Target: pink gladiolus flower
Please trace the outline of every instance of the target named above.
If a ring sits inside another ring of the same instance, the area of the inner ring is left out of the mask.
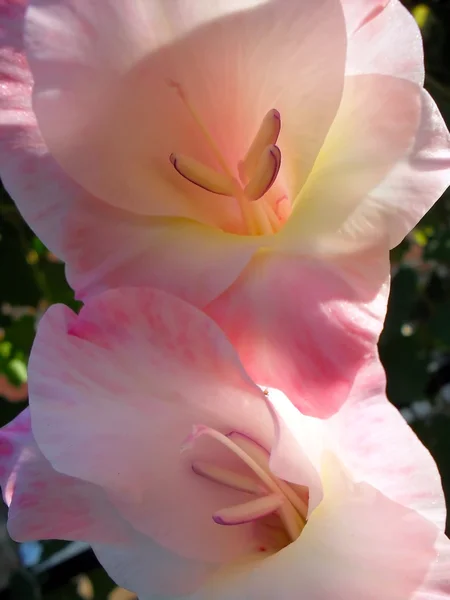
[[[307,600],[329,600],[338,594],[347,600],[420,600],[449,597],[450,544],[444,535],[445,507],[439,476],[434,461],[384,395],[384,373],[377,362],[361,371],[349,399],[332,418],[325,420],[302,415],[280,390],[263,391],[248,377],[227,337],[207,315],[181,300],[160,291],[132,288],[111,290],[88,300],[78,316],[62,305],[52,306],[41,321],[30,362],[30,414],[27,410],[0,432],[0,478],[9,510],[9,530],[14,539],[63,538],[87,540],[117,583],[136,592],[140,598],[173,597],[262,600],[292,600],[300,591]]]
[[[445,189],[450,180],[449,135],[434,103],[423,89],[423,61],[420,34],[413,19],[397,0],[191,0],[142,0],[138,2],[75,0],[3,0],[0,4],[2,104],[0,114],[0,160],[3,181],[33,228],[51,250],[67,262],[67,277],[81,297],[121,285],[150,285],[175,294],[208,311],[233,341],[250,375],[263,384],[281,389],[304,411],[311,413],[317,394],[329,398],[328,408],[332,413],[347,396],[355,372],[374,348],[386,309],[389,247],[397,244]]]

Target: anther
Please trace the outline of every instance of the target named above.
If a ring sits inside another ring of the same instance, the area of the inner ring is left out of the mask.
[[[245,182],[252,178],[257,167],[261,155],[268,146],[276,144],[281,128],[281,118],[280,114],[276,109],[272,109],[266,114],[254,139],[244,159],[238,164],[240,179]]]
[[[187,180],[204,189],[213,193],[228,196],[233,196],[234,189],[233,184],[227,176],[217,172],[192,158],[182,155],[172,153],[169,158],[176,171]]]
[[[281,163],[281,150],[275,145],[269,145],[261,155],[254,173],[244,190],[244,193],[247,198],[254,201],[259,199],[270,189],[277,177]]]

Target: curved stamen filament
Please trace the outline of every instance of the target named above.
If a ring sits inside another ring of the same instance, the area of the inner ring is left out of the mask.
[[[263,487],[258,482],[251,478],[234,472],[230,470],[217,466],[207,462],[199,461],[193,462],[191,467],[193,472],[206,478],[212,481],[240,491],[254,494],[261,493],[265,491]]]
[[[278,478],[271,473],[269,463],[269,454],[264,448],[248,437],[237,432],[231,432],[227,437],[233,441],[237,445],[254,460],[269,474],[273,477],[285,495],[297,510],[304,524],[306,521],[305,516],[307,515],[308,507],[305,503],[286,482]]]
[[[244,524],[266,516],[281,508],[285,501],[284,497],[278,494],[271,494],[254,499],[248,502],[219,510],[213,516],[213,520],[217,523],[223,525],[233,525]]]
[[[288,499],[277,482],[254,459],[237,444],[225,435],[211,428],[202,425],[200,426],[195,426],[192,433],[182,446],[181,451],[184,451],[190,447],[196,439],[204,435],[208,435],[228,448],[246,464],[259,478],[267,488],[274,494],[283,496],[286,499],[279,509],[279,514],[292,541],[296,540],[301,532],[303,524],[300,519],[299,515],[292,504]]]

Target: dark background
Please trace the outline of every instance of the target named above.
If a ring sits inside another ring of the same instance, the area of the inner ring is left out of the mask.
[[[450,498],[450,192],[448,191],[403,243],[392,252],[392,286],[388,315],[379,346],[381,357],[388,374],[388,396],[400,410],[436,459],[442,476],[446,497]],[[6,192],[1,190],[0,199],[0,426],[8,422],[26,406],[26,365],[35,331],[36,320],[51,303],[62,302],[76,308],[72,293],[65,280],[64,268],[33,234],[22,220]],[[132,596],[114,586],[88,549],[53,541],[18,545],[8,538],[5,527],[6,511],[0,505],[0,599],[23,600],[80,600],[129,600]],[[413,13],[422,30],[426,57],[426,87],[435,99],[450,126],[450,1],[409,2],[405,0],[405,4]]]

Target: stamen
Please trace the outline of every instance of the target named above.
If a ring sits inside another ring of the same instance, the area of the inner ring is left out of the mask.
[[[181,84],[173,80],[169,79],[167,82],[169,86],[175,89],[177,93],[201,131],[211,149],[226,175],[233,179],[233,175],[220,150],[210,133],[197,112],[189,100]]]
[[[233,194],[239,205],[246,229],[250,235],[256,235],[255,227],[242,189],[232,172],[210,132],[189,100],[181,84],[168,78],[167,82],[169,86],[174,88],[186,107],[193,119],[200,129],[205,139],[221,167],[224,173],[233,183]]]
[[[256,135],[244,159],[238,164],[239,174],[242,181],[246,182],[253,177],[256,168],[261,155],[268,146],[276,144],[281,128],[281,118],[280,114],[276,109],[272,109],[266,114]]]
[[[261,155],[254,173],[251,179],[245,188],[244,191],[245,196],[250,200],[256,201],[264,195],[272,186],[278,174],[281,163],[281,150],[275,145],[271,145],[266,148]]]
[[[259,483],[250,477],[236,473],[230,470],[220,467],[219,467],[207,462],[195,461],[192,465],[192,470],[197,474],[217,483],[230,487],[237,490],[254,494],[263,493],[266,491]]]
[[[192,158],[182,155],[174,153],[170,155],[170,160],[176,171],[186,179],[204,189],[213,193],[233,197],[233,184],[227,176],[213,170]]]
[[[294,491],[286,482],[276,477],[270,470],[269,459],[270,455],[265,449],[250,438],[238,432],[231,432],[227,437],[232,440],[237,445],[256,462],[269,474],[271,475],[281,489],[283,493],[295,507],[304,524],[306,521],[306,516],[308,512],[308,506]]]
[[[244,159],[237,164],[239,177],[235,175],[205,123],[190,100],[186,91],[180,83],[168,78],[165,83],[173,88],[198,127],[221,169],[222,172],[218,172],[189,157],[173,153],[169,158],[177,172],[190,182],[212,193],[234,198],[238,203],[245,229],[247,235],[269,235],[277,232],[280,228],[280,220],[272,207],[260,206],[262,207],[251,206],[251,202],[260,199],[272,186],[278,174],[281,163],[281,153],[276,144],[281,128],[281,114],[275,109],[270,110],[265,116],[257,133]]]
[[[207,435],[218,441],[231,450],[235,454],[256,474],[272,493],[279,494],[283,494],[281,488],[271,475],[264,470],[255,460],[235,443],[225,435],[213,429],[203,425],[197,425],[182,445],[181,450],[182,452],[191,447],[194,441],[203,435]],[[298,538],[303,527],[299,516],[293,505],[289,502],[285,502],[280,508],[280,516],[288,533],[293,541]]]
[[[278,510],[286,500],[280,494],[270,494],[242,504],[222,509],[213,514],[213,520],[220,525],[235,525],[248,523],[266,516]]]
[[[266,470],[266,465],[267,467],[270,454],[266,449],[249,437],[241,433],[232,430],[226,437],[227,437],[263,468]]]

